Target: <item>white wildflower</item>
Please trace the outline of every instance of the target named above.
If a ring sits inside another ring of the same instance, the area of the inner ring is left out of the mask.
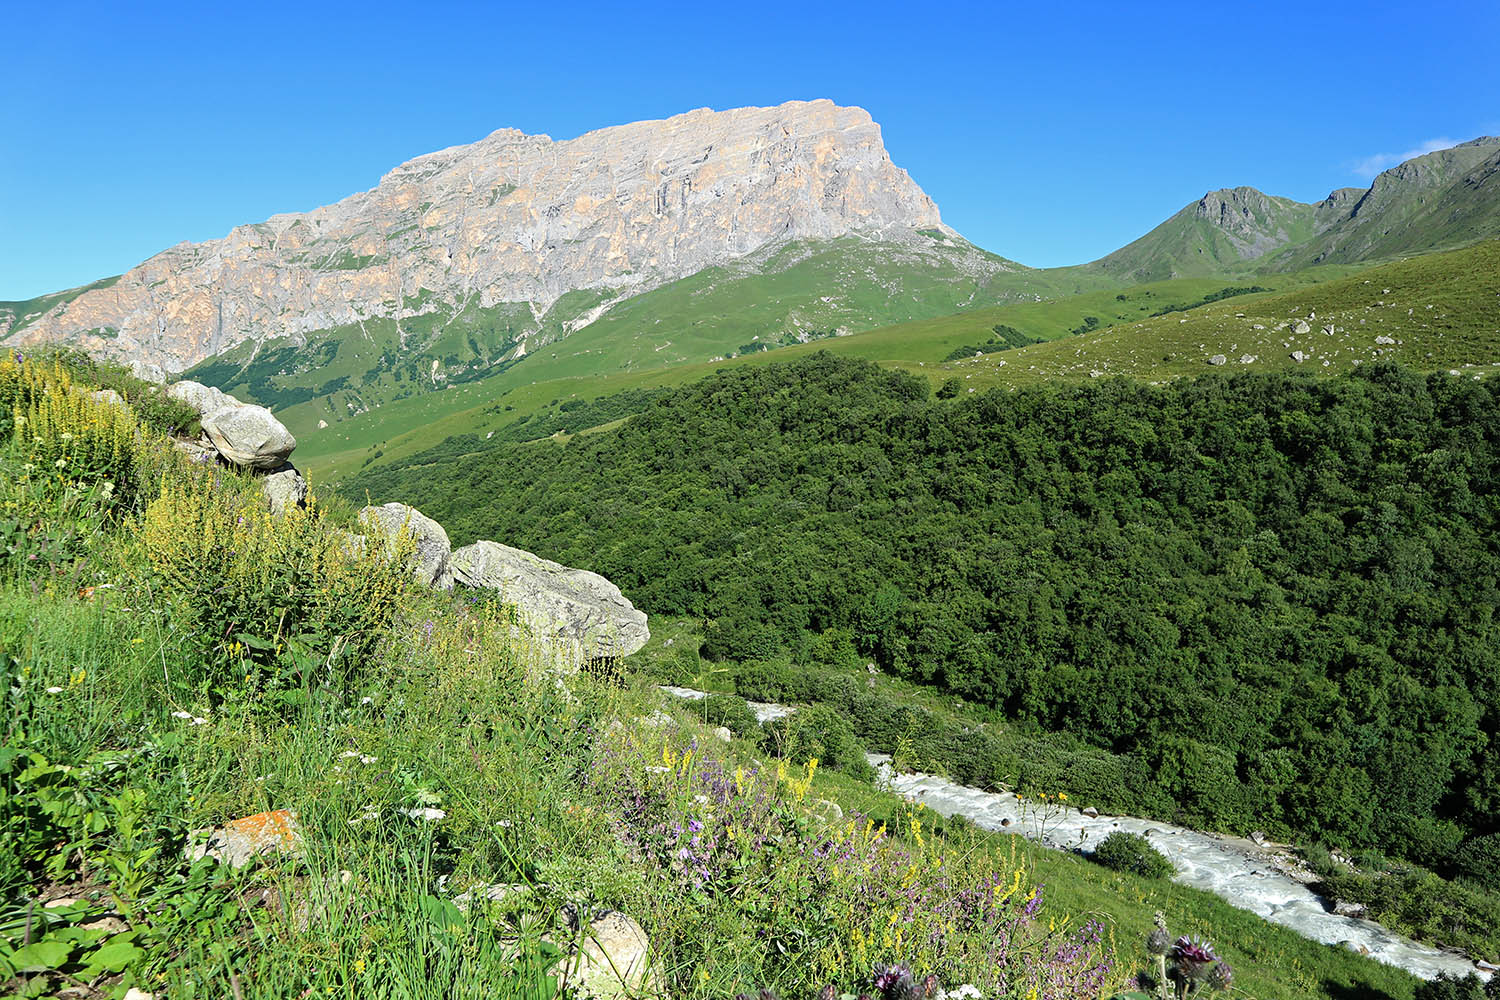
[[[64,689],[58,686],[51,686],[46,689],[46,693],[52,694],[61,693]]]
[[[179,710],[171,713],[174,718],[185,720],[193,718],[189,712]]]
[[[447,812],[441,809],[430,807],[422,807],[420,808],[404,808],[400,810],[403,814],[415,819],[426,821],[437,821],[446,818]]]

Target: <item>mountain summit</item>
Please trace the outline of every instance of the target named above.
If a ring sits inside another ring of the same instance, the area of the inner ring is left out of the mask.
[[[19,333],[21,343],[64,341],[178,372],[242,343],[290,337],[301,342],[317,331],[394,320],[404,349],[411,332],[401,325],[420,316],[455,316],[474,306],[496,311],[502,340],[488,347],[525,351],[524,338],[566,294],[587,288],[597,293],[560,321],[569,329],[586,324],[616,300],[743,257],[770,245],[859,234],[899,241],[922,229],[949,235],[932,200],[887,155],[878,126],[866,111],[819,100],[717,112],[705,108],[669,118],[600,129],[566,141],[504,129],[474,143],[421,156],[385,174],[377,187],[325,207],[234,228],[223,240],[173,246],[112,281],[35,301],[0,319],[0,339]]]

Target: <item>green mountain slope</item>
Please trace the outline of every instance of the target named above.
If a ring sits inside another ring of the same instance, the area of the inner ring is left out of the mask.
[[[1481,138],[1459,146],[1415,158],[1379,175],[1368,190],[1318,237],[1278,258],[1277,266],[1287,269],[1314,264],[1380,259],[1450,247],[1500,234],[1500,138]]]
[[[327,428],[292,423],[299,440],[298,460],[322,479],[338,480],[364,466],[412,454],[453,435],[500,433],[517,421],[534,416],[549,427],[560,427],[558,414],[591,398],[683,384],[728,366],[789,360],[822,350],[922,372],[958,351],[987,344],[997,339],[996,327],[1012,329],[1028,340],[1049,340],[1140,319],[1224,293],[1223,278],[1190,278],[1117,289],[1110,288],[1049,299],[983,307],[927,319],[911,320],[851,335],[817,340],[710,361],[686,362],[660,367],[608,367],[600,364],[609,343],[565,355],[564,345],[588,345],[592,327],[541,353],[558,357],[535,357],[494,377],[451,387],[449,391],[411,396],[350,417]],[[1258,287],[1282,291],[1342,276],[1353,268],[1326,267],[1255,279]],[[753,278],[746,287],[730,286],[752,311],[759,306],[748,293],[764,286]],[[1070,272],[1029,272],[1032,277],[1067,277]]]
[[[1183,209],[1139,239],[1082,269],[1107,274],[1130,283],[1243,271],[1272,251],[1307,241],[1319,230],[1322,216],[1315,206],[1267,195],[1249,186],[1211,192]]]
[[[511,303],[485,309],[474,302],[455,316],[437,312],[404,320],[378,319],[260,346],[246,344],[194,367],[187,376],[274,408],[312,456],[336,450],[326,439],[345,437],[342,422],[357,421],[356,437],[369,439],[368,424],[383,427],[374,440],[387,439],[451,410],[456,399],[492,398],[519,386],[562,378],[595,377],[703,363],[856,333],[912,319],[938,317],[974,307],[1052,299],[1117,285],[1110,277],[1071,269],[1039,270],[1022,267],[936,230],[902,239],[877,241],[856,237],[791,243],[629,298],[617,299],[597,290],[568,293],[541,318]]]
[[[1430,254],[1363,269],[1339,279],[1279,294],[1233,298],[1191,310],[1122,324],[1077,338],[1040,344],[923,370],[931,377],[959,377],[967,389],[999,385],[1011,387],[1123,375],[1154,382],[1211,371],[1218,356],[1228,371],[1308,371],[1332,375],[1380,361],[1396,361],[1420,370],[1447,371],[1477,378],[1500,376],[1500,301],[1494,276],[1500,272],[1500,241],[1491,240],[1460,250]]]
[[[1500,164],[1500,138],[1486,137],[1414,158],[1378,175],[1368,189],[1339,188],[1318,204],[1306,204],[1241,187],[1210,192],[1139,239],[1080,269],[1105,274],[1130,283],[1185,276],[1293,270],[1324,263],[1357,263],[1456,247],[1500,233],[1500,183],[1494,179]]]

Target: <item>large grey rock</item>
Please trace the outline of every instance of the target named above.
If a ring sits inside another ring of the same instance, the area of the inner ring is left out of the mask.
[[[106,388],[90,392],[89,396],[96,401],[111,405],[120,406],[124,405],[124,400],[116,390]]]
[[[362,509],[358,517],[361,524],[374,535],[387,552],[393,552],[404,532],[409,532],[415,545],[411,558],[413,576],[422,584],[443,589],[452,588],[454,576],[450,563],[451,546],[447,533],[439,523],[412,507],[395,501],[381,506],[368,506]]]
[[[1227,364],[1227,356],[1220,354],[1216,354],[1208,359],[1208,364],[1214,366],[1222,366]]]
[[[471,587],[496,590],[505,601],[515,605],[523,618],[542,636],[576,642],[584,658],[625,657],[641,648],[649,638],[646,615],[634,607],[613,583],[597,573],[566,567],[523,550],[486,540],[464,547],[452,553],[454,580]]]
[[[202,427],[222,456],[235,465],[267,471],[275,470],[284,464],[296,446],[296,438],[265,408],[252,403],[218,410],[202,418]]]
[[[1297,320],[1292,329],[1295,334],[1307,334],[1311,332],[1311,326],[1304,320]]]
[[[206,417],[222,409],[244,405],[237,398],[216,388],[189,380],[183,380],[167,386],[166,392],[169,397],[188,404],[202,417]]]
[[[278,515],[290,508],[302,505],[308,493],[308,486],[306,481],[290,462],[283,465],[267,473],[261,480],[261,485],[272,513]]]

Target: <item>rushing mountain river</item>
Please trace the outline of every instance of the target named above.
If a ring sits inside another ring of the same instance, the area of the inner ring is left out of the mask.
[[[1349,948],[1428,980],[1445,971],[1462,975],[1476,970],[1472,963],[1461,956],[1412,941],[1370,921],[1331,912],[1331,905],[1302,882],[1278,867],[1270,852],[1247,840],[1199,832],[1161,822],[1118,816],[1091,817],[1074,808],[1043,810],[1008,793],[994,793],[953,783],[933,774],[894,772],[889,755],[868,754],[883,784],[945,816],[962,815],[985,829],[1020,834],[1054,849],[1069,851],[1088,849],[1116,829],[1144,836],[1176,865],[1175,881],[1214,893],[1237,907],[1319,942]],[[791,715],[796,709],[771,703],[749,702],[761,722]],[[701,691],[667,686],[663,690],[679,698],[697,700],[706,696]]]

